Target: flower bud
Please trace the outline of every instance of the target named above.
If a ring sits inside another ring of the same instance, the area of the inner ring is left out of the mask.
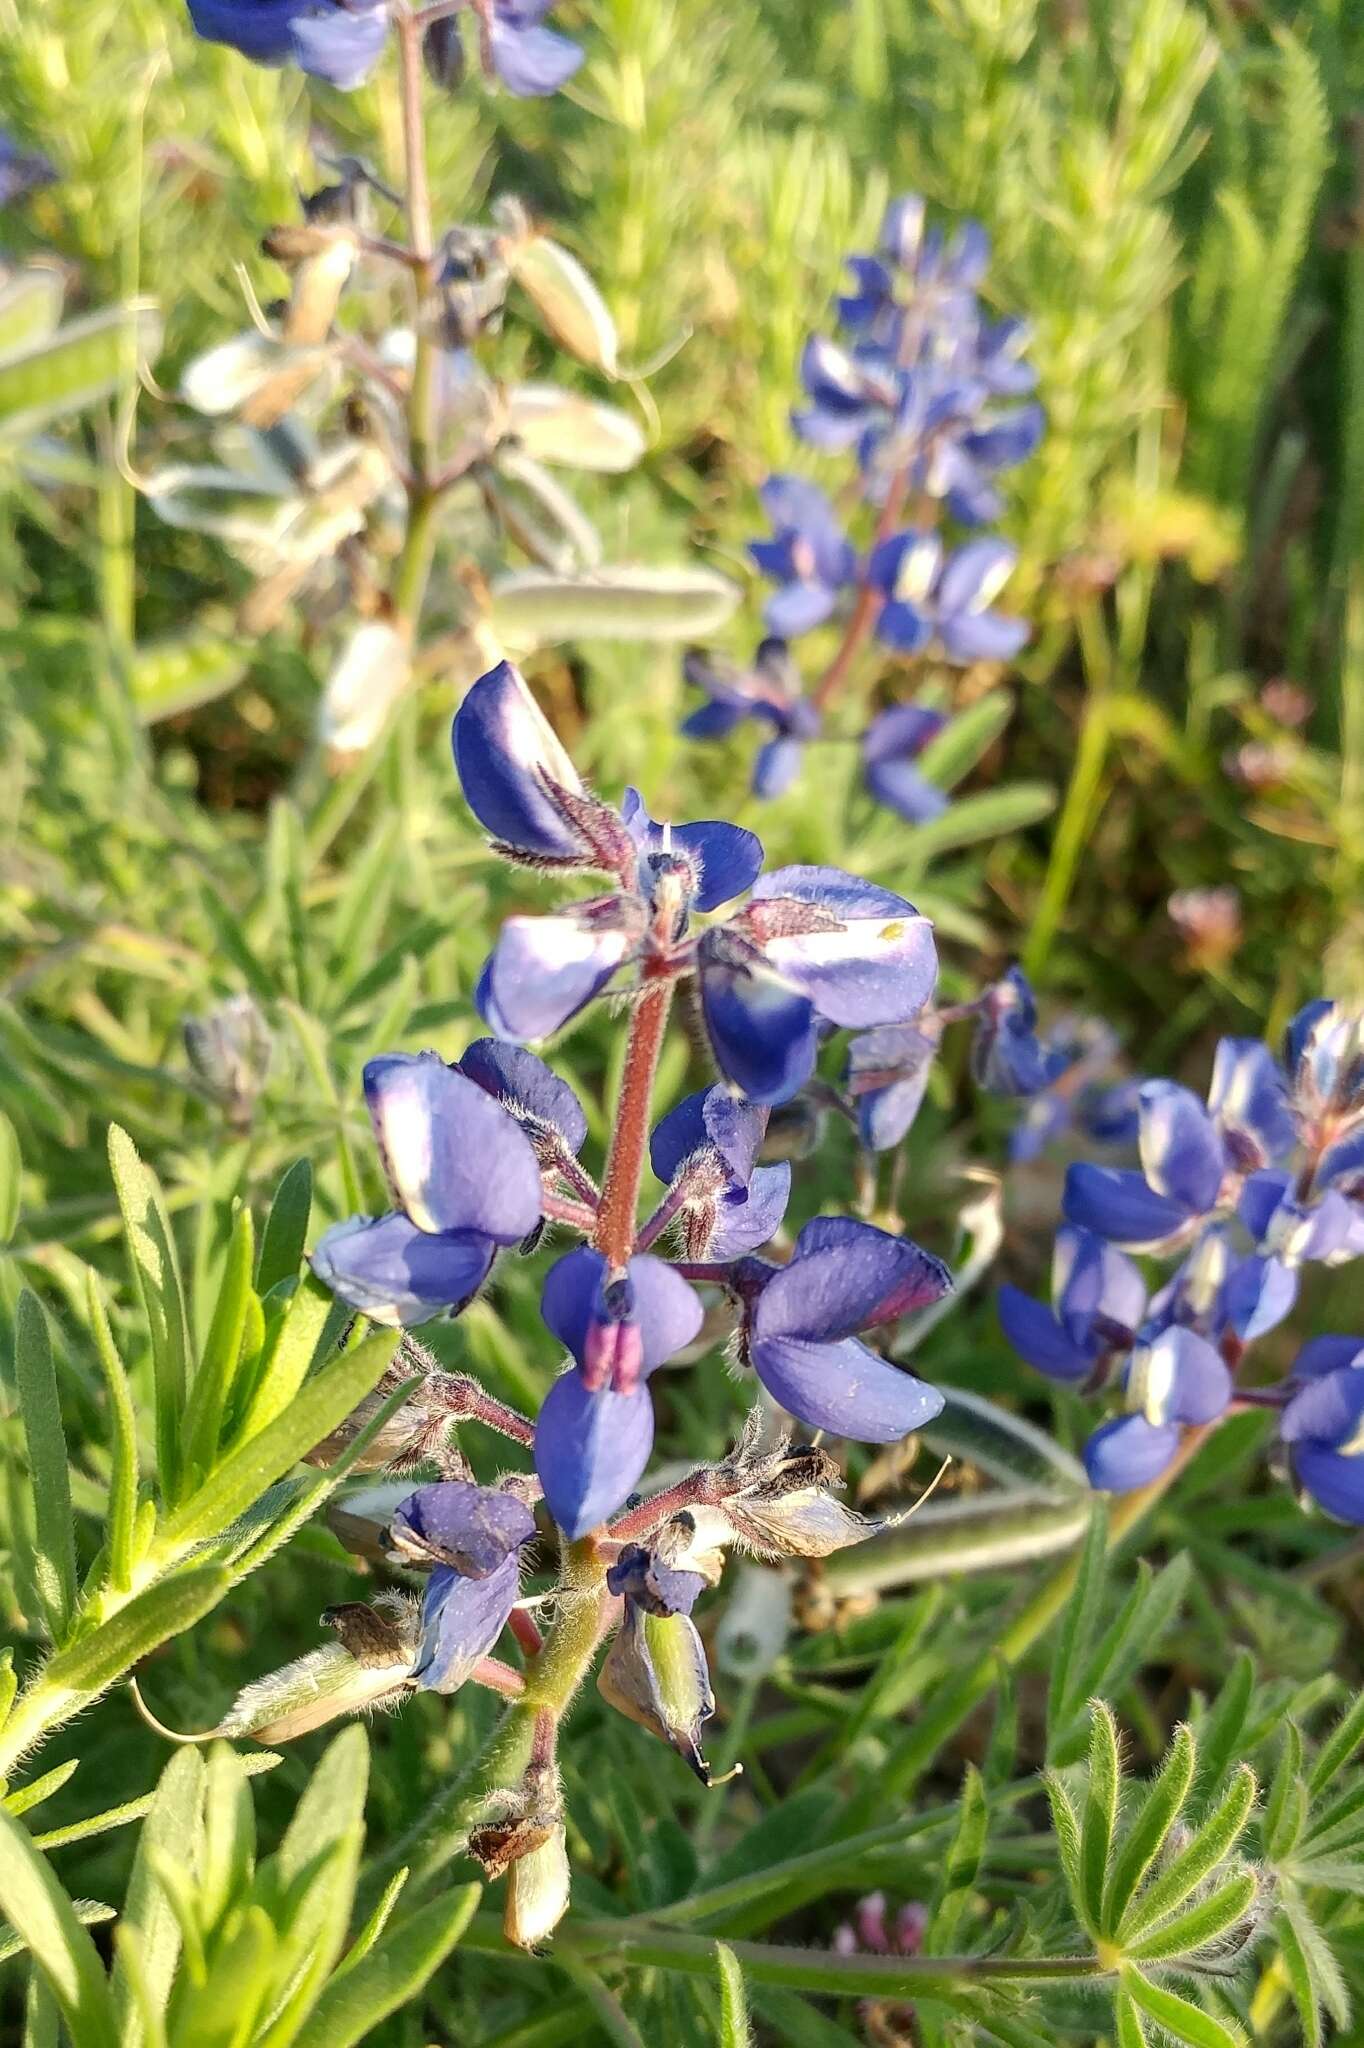
[[[686,1614],[650,1614],[636,1601],[627,1597],[624,1620],[599,1674],[598,1688],[603,1697],[620,1712],[656,1734],[677,1751],[707,1787],[713,1782],[710,1767],[700,1749],[701,1730],[716,1711],[704,1648],[696,1628]]]
[[[502,1930],[507,1940],[519,1949],[536,1949],[548,1940],[569,1906],[571,1877],[565,1827],[560,1821],[540,1844],[511,1862]]]
[[[396,1702],[409,1686],[417,1647],[417,1609],[404,1594],[387,1593],[370,1606],[352,1602],[329,1610],[324,1617],[341,1638],[244,1687],[215,1734],[231,1740],[247,1735],[265,1746],[292,1740],[345,1715]]]
[[[230,1124],[239,1129],[249,1126],[255,1103],[267,1078],[272,1052],[272,1036],[263,1014],[250,994],[243,992],[219,1004],[205,1016],[185,1018],[182,1028],[187,1056],[197,1076],[221,1104]]]

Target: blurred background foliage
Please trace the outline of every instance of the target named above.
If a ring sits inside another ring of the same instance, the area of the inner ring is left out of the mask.
[[[429,130],[439,220],[479,219],[491,197],[513,192],[592,268],[616,318],[650,452],[629,480],[596,479],[588,505],[618,556],[702,560],[743,581],[757,485],[771,467],[819,467],[787,425],[799,350],[890,193],[911,188],[990,227],[999,308],[1031,317],[1050,432],[1010,495],[1023,601],[1039,630],[1008,685],[1013,714],[963,785],[975,804],[917,832],[869,810],[841,761],[758,814],[735,752],[686,745],[677,649],[602,642],[533,658],[530,674],[581,765],[610,794],[637,780],[664,814],[733,816],[760,829],[771,861],[834,859],[908,891],[938,919],[949,983],[971,984],[1021,952],[1049,1008],[1097,1011],[1116,1024],[1133,1068],[1201,1078],[1216,1033],[1272,1031],[1318,990],[1364,996],[1364,15],[1343,0],[602,0],[561,10],[589,53],[570,91],[541,104],[466,92],[433,106]],[[75,1511],[94,1531],[107,1492],[107,1430],[82,1266],[98,1268],[139,1393],[150,1369],[126,1285],[103,1128],[117,1117],[164,1181],[199,1339],[211,1318],[236,1200],[261,1201],[301,1155],[316,1170],[315,1226],[379,1197],[358,1081],[377,1047],[436,1045],[451,1058],[477,1029],[469,998],[496,916],[535,885],[491,872],[449,772],[447,718],[470,671],[461,598],[481,566],[452,522],[426,609],[429,683],[380,749],[338,766],[313,737],[331,643],[291,617],[253,644],[233,624],[248,578],[215,541],[161,524],[129,477],[183,457],[197,424],[168,395],[192,355],[246,325],[241,276],[267,306],[285,285],[259,243],[318,180],[317,150],[359,152],[396,183],[402,154],[391,72],[347,99],[193,41],[175,0],[0,0],[0,126],[53,158],[59,181],[0,215],[5,259],[56,264],[70,317],[147,294],[166,330],[149,390],[127,374],[38,460],[0,427],[0,1097],[22,1156],[22,1216],[0,1268],[0,1310],[28,1279],[53,1306]],[[729,1681],[730,1747],[749,1743],[750,1774],[724,1815],[644,1753],[615,1770],[630,1741],[583,1712],[611,1759],[572,1796],[589,1899],[676,1900],[696,1878],[690,1828],[726,1853],[755,1820],[795,1845],[811,1811],[789,1798],[791,1746],[821,1737],[824,1759],[874,1784],[892,1719],[953,1669],[960,1640],[990,1643],[1013,1580],[954,1584],[928,1619],[898,1598],[783,1650],[766,1683]],[[1214,1691],[1239,1640],[1269,1674],[1260,1717],[1320,1707],[1334,1657],[1358,1673],[1359,1592],[1339,1533],[1248,1487],[1259,1423],[1228,1426],[1163,1507],[1155,1541],[1196,1560],[1184,1605],[1116,1699],[1152,1759],[1192,1691]],[[149,1687],[172,1719],[209,1726],[239,1684],[313,1642],[317,1608],[354,1588],[355,1564],[318,1528],[155,1663]],[[1000,1133],[951,1071],[913,1134],[903,1224],[947,1254],[964,1164],[998,1158]],[[376,1730],[370,1837],[398,1834],[491,1710],[424,1698]],[[551,2013],[514,1975],[476,1964],[431,1995],[452,2039],[479,2013],[488,2045],[616,2038],[580,1985]],[[274,1036],[269,1073],[253,1110],[235,1117],[185,1060],[182,1023],[249,990]],[[534,1402],[556,1362],[521,1341],[535,1327],[529,1279],[515,1277],[437,1341],[510,1398]],[[937,1329],[921,1357],[928,1375],[1019,1402],[1073,1440],[1080,1404],[1023,1387],[984,1298]],[[100,1786],[59,1793],[53,1825],[153,1785],[164,1749],[117,1700],[100,1709]],[[670,1455],[714,1455],[742,1400],[714,1368],[665,1400]],[[1056,1160],[1017,1176],[1006,1200],[1005,1266],[1034,1282],[1056,1210]],[[1240,897],[1231,943],[1200,947],[1169,918],[1172,891],[1227,886]],[[580,1027],[561,1050],[603,1137],[613,1036],[604,1017]],[[80,1892],[116,1897],[129,1846],[118,1832],[78,1850]],[[846,2042],[848,2029],[773,1991],[774,2039]],[[263,1827],[282,1825],[307,1777],[293,1755],[254,1787]],[[650,2039],[697,2039],[691,1989],[663,1978]],[[495,354],[506,375],[543,372],[550,355],[536,329],[511,320]],[[840,1197],[847,1147],[801,1176],[800,1215]],[[873,1873],[925,1896],[935,1837]],[[1347,1278],[1327,1281],[1322,1328],[1359,1327]],[[855,1687],[897,1646],[894,1683],[859,1711]],[[1364,1983],[1358,1915],[1338,1910],[1349,1975]],[[802,1899],[801,1937],[827,1941],[836,1908]],[[725,644],[745,656],[759,627],[753,589]],[[16,1583],[4,1594],[6,1634],[34,1630]],[[1023,1851],[1010,1852],[991,1898],[1008,1901]],[[960,705],[1000,681],[966,674]],[[1265,2026],[1290,2024],[1271,1984]]]

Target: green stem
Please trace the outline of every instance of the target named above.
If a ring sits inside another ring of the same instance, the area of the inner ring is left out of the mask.
[[[1079,862],[1088,838],[1111,735],[1112,700],[1108,690],[1091,675],[1091,691],[1067,792],[1053,841],[1049,862],[1023,957],[1024,972],[1035,977],[1044,964],[1070,896]]]
[[[438,494],[433,486],[436,472],[436,384],[437,352],[431,328],[431,297],[434,280],[434,239],[425,146],[421,49],[422,23],[406,8],[395,17],[401,103],[409,250],[416,282],[415,351],[407,408],[409,479],[407,528],[390,593],[395,614],[415,638],[431,567]]]

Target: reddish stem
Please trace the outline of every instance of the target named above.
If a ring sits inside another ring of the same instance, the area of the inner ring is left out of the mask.
[[[518,1697],[525,1691],[525,1681],[520,1673],[498,1658],[486,1655],[475,1664],[470,1675],[473,1682],[507,1697]]]
[[[825,671],[811,692],[811,701],[822,711],[840,687],[873,626],[882,601],[882,594],[870,581],[864,580],[847,623],[842,641]],[[909,470],[907,465],[892,476],[876,527],[872,547],[872,552],[890,537],[902,512],[909,487]]]
[[[633,1011],[615,1120],[592,1242],[614,1268],[623,1268],[633,1250],[638,1199],[647,1142],[652,1089],[672,999],[673,979],[666,965],[646,962],[644,990]]]
[[[511,1632],[522,1649],[529,1656],[537,1655],[543,1646],[543,1637],[532,1615],[524,1608],[514,1607],[509,1618]]]
[[[542,1198],[542,1210],[545,1217],[568,1225],[590,1236],[596,1226],[597,1216],[596,1210],[586,1204],[552,1194],[546,1193]]]
[[[534,1424],[526,1417],[489,1394],[470,1375],[437,1371],[428,1373],[419,1390],[421,1399],[455,1421],[476,1420],[518,1443],[528,1446],[534,1442]]]
[[[635,1540],[652,1533],[679,1511],[700,1505],[713,1505],[726,1498],[726,1491],[713,1467],[702,1467],[615,1519],[608,1525],[607,1538],[613,1542]]]

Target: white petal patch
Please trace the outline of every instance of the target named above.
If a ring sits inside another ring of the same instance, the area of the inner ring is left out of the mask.
[[[1129,1412],[1141,1413],[1152,1426],[1161,1426],[1169,1420],[1168,1410],[1174,1389],[1177,1355],[1174,1345],[1167,1336],[1133,1352],[1129,1369],[1127,1387],[1127,1404]]]
[[[520,672],[513,669],[511,686],[507,689],[502,708],[502,739],[508,754],[517,765],[529,771],[541,769],[563,788],[576,793],[582,790],[581,780],[569,756],[531,694]]]

